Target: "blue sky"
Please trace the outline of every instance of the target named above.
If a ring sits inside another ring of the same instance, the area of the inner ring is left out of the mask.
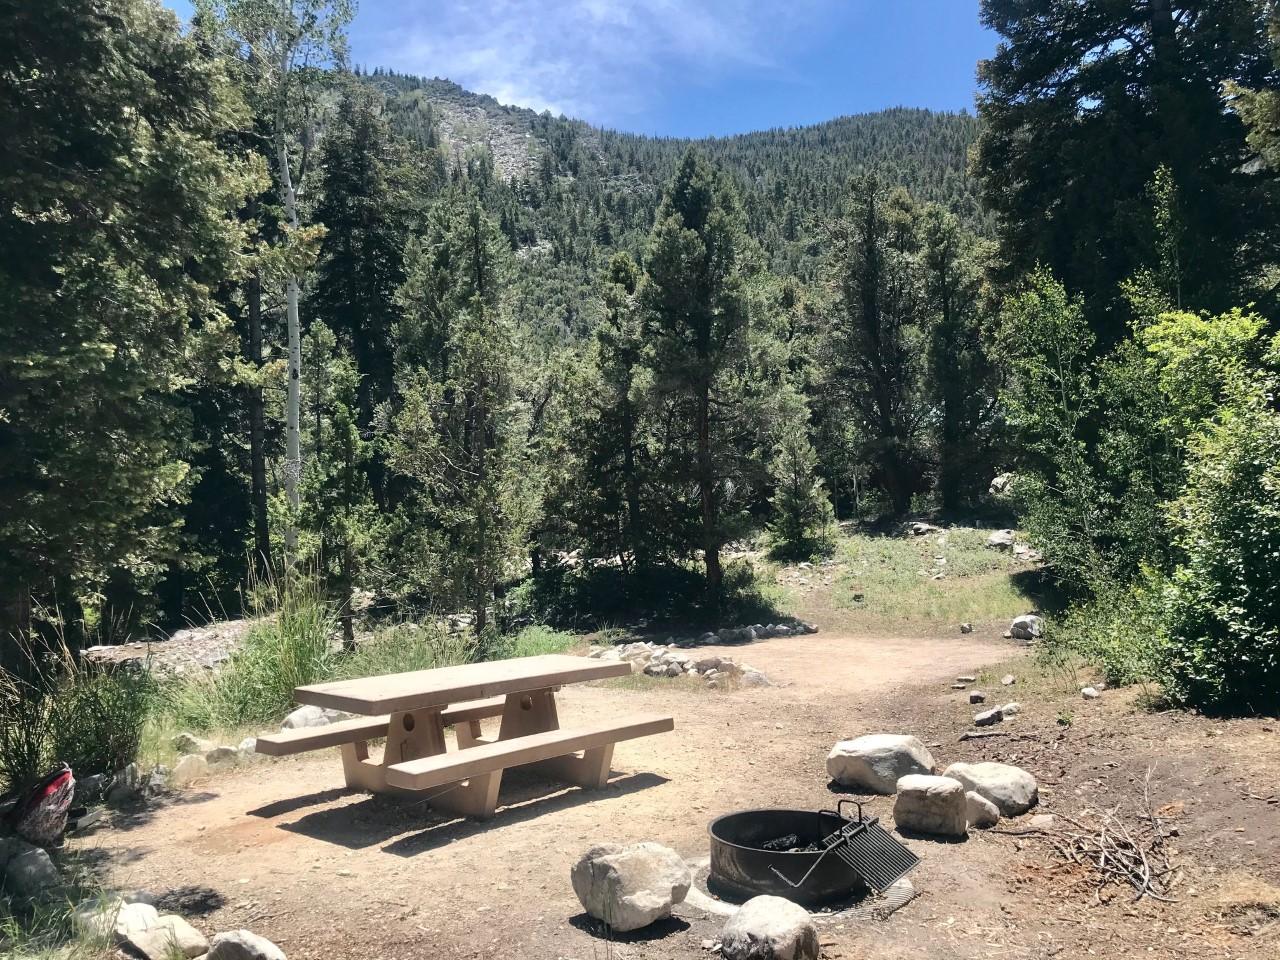
[[[701,136],[811,123],[842,115],[900,105],[956,110],[973,107],[976,61],[994,51],[996,38],[979,25],[977,0],[362,0],[350,32],[352,62],[427,76],[442,76],[502,101],[565,114],[611,128],[656,135]],[[184,0],[164,0],[184,15],[190,10]]]

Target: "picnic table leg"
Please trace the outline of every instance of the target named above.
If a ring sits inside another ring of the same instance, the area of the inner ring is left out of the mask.
[[[503,740],[560,729],[554,688],[507,695],[498,739]],[[613,743],[585,751],[581,757],[572,754],[529,765],[555,778],[588,789],[600,788],[607,783],[613,751]]]

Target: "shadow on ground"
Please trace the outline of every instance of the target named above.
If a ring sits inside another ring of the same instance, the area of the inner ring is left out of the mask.
[[[613,931],[607,924],[584,913],[569,918],[569,924],[597,939],[619,944],[640,943],[659,940],[676,933],[681,933],[690,929],[691,924],[678,917],[669,917],[655,922],[641,929],[624,933]]]
[[[463,819],[431,809],[428,799],[383,795],[365,795],[354,802],[332,805],[337,800],[356,795],[347,790],[330,790],[281,801],[248,811],[249,815],[269,819],[294,813],[309,807],[320,807],[292,821],[278,824],[281,829],[355,850],[381,846],[385,852],[406,858],[470,837],[607,797],[625,795],[666,783],[666,778],[648,772],[632,774],[610,782],[604,789],[588,791],[519,770],[504,774],[502,804],[490,820]]]

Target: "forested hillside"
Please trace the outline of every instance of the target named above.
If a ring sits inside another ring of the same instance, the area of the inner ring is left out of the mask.
[[[0,40],[6,142],[0,149],[0,574],[2,630],[130,636],[241,607],[246,582],[284,574],[312,576],[352,637],[356,599],[384,617],[469,611],[482,644],[517,620],[717,614],[754,589],[749,568],[726,560],[745,541],[782,558],[822,554],[835,518],[884,524],[911,516],[1023,518],[1061,591],[1088,612],[1075,622],[1078,642],[1127,677],[1159,677],[1184,701],[1258,708],[1275,701],[1277,620],[1275,562],[1277,200],[1274,3],[1250,0],[1092,5],[984,0],[982,18],[1003,40],[981,71],[979,117],[904,109],[707,141],[647,139],[498,104],[444,81],[349,69],[344,36],[353,8],[341,0],[202,0],[188,26],[150,0],[57,0],[44,20],[15,15]],[[1224,666],[1241,646],[1267,655]]]

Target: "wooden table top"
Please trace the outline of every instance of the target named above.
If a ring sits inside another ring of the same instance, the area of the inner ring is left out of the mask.
[[[295,698],[300,703],[365,715],[374,715],[436,707],[478,699],[630,674],[632,665],[626,661],[607,661],[567,655],[554,654],[476,663],[389,675],[332,682],[295,688]]]

